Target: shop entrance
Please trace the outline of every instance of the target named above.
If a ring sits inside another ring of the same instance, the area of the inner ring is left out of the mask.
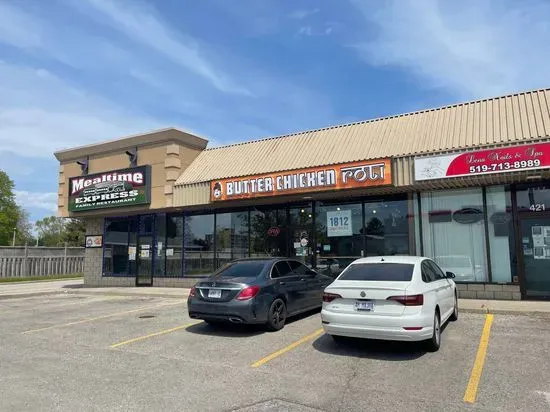
[[[520,222],[522,257],[523,285],[524,294],[526,298],[546,299],[550,299],[550,212],[538,212],[525,214],[520,217]]]
[[[152,286],[153,282],[153,274],[154,268],[153,259],[155,254],[154,245],[154,215],[147,215],[145,216],[140,216],[137,223],[137,255],[135,256],[136,262],[136,286]]]

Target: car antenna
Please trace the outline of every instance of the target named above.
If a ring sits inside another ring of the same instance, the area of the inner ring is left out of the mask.
[[[382,256],[381,261],[384,261],[384,258]]]

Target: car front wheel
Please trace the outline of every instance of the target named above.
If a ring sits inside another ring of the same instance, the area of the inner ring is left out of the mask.
[[[269,309],[267,325],[268,329],[272,331],[276,331],[282,329],[284,326],[286,319],[287,312],[286,311],[286,306],[283,300],[279,298],[274,300]]]

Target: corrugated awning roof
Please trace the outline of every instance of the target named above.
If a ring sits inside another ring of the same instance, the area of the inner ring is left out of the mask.
[[[294,134],[204,150],[182,174],[175,184],[180,185],[233,177],[252,175],[310,167],[386,157],[396,157],[510,143],[550,136],[550,89],[542,89],[428,110]]]

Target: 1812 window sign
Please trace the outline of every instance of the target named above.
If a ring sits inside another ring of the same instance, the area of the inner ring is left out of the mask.
[[[74,212],[117,207],[125,207],[150,203],[150,166],[140,166],[135,168],[112,171],[91,175],[81,176],[70,178],[69,187],[69,211]]]

